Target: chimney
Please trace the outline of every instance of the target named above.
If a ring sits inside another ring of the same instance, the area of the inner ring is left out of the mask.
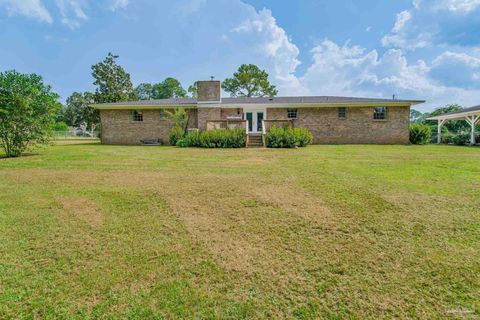
[[[197,99],[198,103],[221,103],[221,82],[216,80],[211,80],[209,81],[197,81]]]

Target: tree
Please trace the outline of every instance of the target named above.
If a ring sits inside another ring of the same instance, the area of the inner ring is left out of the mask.
[[[422,122],[424,118],[424,114],[421,112],[417,110],[413,109],[411,109],[410,114],[410,122],[413,123],[418,123]]]
[[[53,124],[55,123],[59,105],[57,101],[59,96],[51,91],[51,87],[44,84],[41,76],[34,74],[21,74],[13,70],[0,73],[0,142],[5,152],[8,157],[16,157],[20,155],[29,148],[48,142]]]
[[[141,100],[149,100],[153,99],[153,85],[148,83],[142,83],[136,87],[135,90],[137,97]]]
[[[256,65],[250,64],[244,64],[239,67],[238,71],[234,73],[233,78],[228,78],[222,83],[222,87],[225,91],[230,93],[232,97],[262,97],[267,96],[271,97],[276,96],[278,92],[275,85],[270,84],[268,79],[269,75],[265,70],[260,70]]]
[[[66,123],[71,126],[79,127],[83,124],[93,132],[94,132],[100,121],[99,111],[90,106],[91,104],[95,103],[95,94],[88,92],[80,93],[75,91],[68,99],[67,97],[65,112]]]
[[[168,77],[162,82],[154,84],[143,83],[136,87],[135,90],[138,96],[141,100],[162,99],[174,98],[179,97],[186,97],[187,93],[183,88],[178,80],[174,78]]]
[[[95,79],[94,83],[97,87],[94,96],[95,103],[121,102],[124,101],[138,100],[130,78],[130,74],[125,71],[116,61],[119,56],[109,53],[103,61],[92,66],[92,75]]]
[[[165,113],[168,119],[169,120],[173,123],[173,127],[177,127],[181,129],[184,133],[187,131],[189,120],[190,113],[184,108],[180,108],[178,107],[173,110],[174,111],[166,110],[165,109]]]
[[[174,78],[168,77],[164,81],[153,86],[153,95],[154,99],[164,99],[180,97],[186,97],[186,91],[182,87],[180,81]]]
[[[191,97],[191,98],[195,98],[196,100],[197,96],[198,84],[199,83],[195,82],[193,84],[189,86],[187,90]]]

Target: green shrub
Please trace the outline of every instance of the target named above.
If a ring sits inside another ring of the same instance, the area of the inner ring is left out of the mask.
[[[275,126],[272,126],[266,135],[266,146],[270,148],[286,148],[303,147],[313,142],[313,136],[307,129],[303,128],[297,128],[293,129],[289,127],[285,127],[279,128]]]
[[[455,135],[453,133],[447,132],[445,133],[443,133],[441,138],[441,142],[447,144],[449,144],[453,142],[453,139]]]
[[[454,135],[452,138],[452,142],[456,145],[462,146],[463,145],[469,144],[471,139],[471,134],[469,133],[461,133]]]
[[[431,127],[425,124],[412,124],[410,127],[410,141],[412,144],[423,145],[427,144],[431,141],[432,135]]]
[[[304,128],[294,128],[293,130],[295,137],[296,142],[299,147],[304,147],[308,145],[313,143],[313,136],[311,132],[308,129]]]
[[[182,148],[186,147],[190,147],[189,146],[188,142],[186,138],[181,138],[183,139],[178,140],[176,144],[177,147],[182,147]]]
[[[200,131],[194,131],[189,133],[182,139],[177,144],[177,146],[182,147],[190,147],[213,148],[240,148],[245,147],[246,143],[246,133],[244,129],[216,129],[218,130]]]
[[[55,131],[68,131],[69,129],[68,125],[65,122],[61,121],[62,122],[57,122],[52,126],[52,130]]]
[[[175,146],[179,140],[183,138],[185,135],[185,131],[181,128],[177,126],[175,126],[169,130],[169,141],[170,145]]]

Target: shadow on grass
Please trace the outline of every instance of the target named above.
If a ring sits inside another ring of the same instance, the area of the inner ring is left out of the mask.
[[[15,157],[15,156],[0,155],[0,160],[13,159],[11,160],[18,159],[19,159],[27,157],[37,156],[40,154],[38,153],[25,153],[23,154]]]

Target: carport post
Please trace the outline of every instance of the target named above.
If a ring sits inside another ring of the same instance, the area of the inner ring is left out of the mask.
[[[438,122],[438,126],[437,143],[440,144],[441,144],[441,131],[442,127],[446,120],[444,119],[439,119]]]
[[[467,122],[471,125],[471,145],[475,145],[475,128],[476,124],[480,118],[480,116],[476,115],[471,115],[473,116],[467,116],[466,118]]]

